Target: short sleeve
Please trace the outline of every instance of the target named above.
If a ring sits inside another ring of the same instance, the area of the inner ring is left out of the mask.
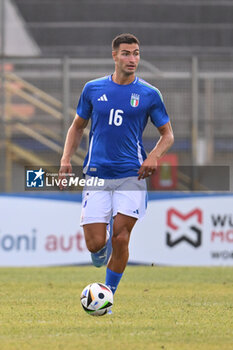
[[[92,106],[90,98],[88,91],[88,87],[87,84],[85,85],[79,100],[77,108],[77,114],[82,118],[88,120],[91,116],[92,110]]]
[[[151,107],[149,111],[149,113],[152,123],[157,127],[159,127],[165,125],[170,120],[165,107],[162,97],[161,93],[156,91],[153,91],[152,102]]]

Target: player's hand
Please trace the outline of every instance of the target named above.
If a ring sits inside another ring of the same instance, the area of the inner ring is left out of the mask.
[[[154,159],[149,155],[147,159],[143,162],[138,172],[138,180],[147,178],[148,177],[155,173],[157,168],[157,160]]]
[[[63,161],[62,159],[59,171],[59,178],[58,176],[59,182],[59,186],[60,190],[63,190],[65,187],[63,181],[63,179],[66,179],[67,174],[71,174],[72,172],[72,166],[70,162],[68,161]]]

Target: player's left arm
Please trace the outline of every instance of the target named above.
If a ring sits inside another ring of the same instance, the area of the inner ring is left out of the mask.
[[[171,124],[170,122],[169,122],[164,125],[158,128],[160,135],[160,137],[156,145],[142,164],[138,172],[139,176],[138,177],[139,180],[145,178],[149,176],[155,172],[157,168],[158,159],[162,157],[168,150],[172,145],[174,142],[174,136]]]

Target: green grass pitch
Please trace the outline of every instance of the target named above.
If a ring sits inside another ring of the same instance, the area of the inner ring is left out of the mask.
[[[91,282],[104,282],[105,272],[104,268],[97,269],[88,265],[87,267],[28,268],[0,268],[0,350],[79,350],[83,349],[170,350],[233,350],[233,269],[229,267],[215,268],[190,268],[138,266],[128,266],[119,287],[114,299],[113,315],[98,317],[89,316],[82,310],[79,299],[82,289]]]

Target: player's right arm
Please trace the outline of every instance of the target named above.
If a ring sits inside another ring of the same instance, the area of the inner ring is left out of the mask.
[[[88,120],[81,118],[77,113],[69,129],[68,130],[66,138],[62,157],[60,163],[59,178],[61,179],[66,177],[61,175],[67,173],[72,173],[71,158],[77,149],[81,141],[82,136],[84,130],[88,123]]]

